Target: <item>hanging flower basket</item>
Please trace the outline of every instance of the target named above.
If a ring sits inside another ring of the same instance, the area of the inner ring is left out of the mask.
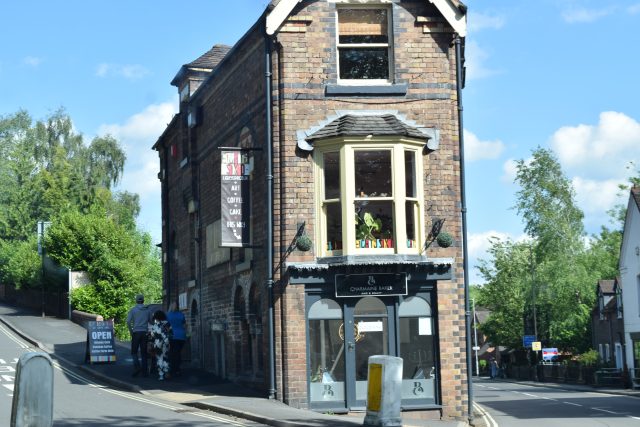
[[[447,248],[451,246],[453,243],[453,237],[447,232],[440,232],[437,237],[436,240],[439,246],[443,248]]]
[[[303,234],[296,239],[296,245],[297,249],[303,252],[305,252],[309,251],[312,247],[312,241],[308,235],[304,234]]]

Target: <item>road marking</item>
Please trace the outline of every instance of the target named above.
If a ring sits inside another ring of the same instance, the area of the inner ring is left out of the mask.
[[[524,392],[521,394],[528,396],[536,398],[539,398],[537,397],[539,396],[535,395],[528,393],[524,393]]]
[[[578,403],[566,402],[562,402],[562,403],[574,406],[582,407],[584,405],[576,404]]]
[[[596,411],[606,412],[606,413],[618,415],[624,415],[618,412],[611,411],[599,408],[590,408]]]
[[[203,412],[198,412],[191,410],[184,410],[183,408],[168,404],[151,400],[147,398],[116,390],[97,384],[91,382],[86,378],[74,372],[54,361],[53,363],[54,367],[68,375],[94,388],[98,388],[106,392],[128,399],[156,406],[179,413],[185,413],[225,423],[240,427],[248,425],[240,422]]]
[[[12,391],[14,391],[14,384],[3,384],[4,387]]]
[[[490,427],[499,427],[498,424],[486,410],[478,404],[474,402],[473,404],[475,408],[479,411],[485,421],[485,424]]]
[[[9,330],[2,324],[0,324],[0,331],[4,332],[6,336],[17,344],[22,348],[24,349],[29,348],[29,346],[23,343],[19,338],[15,336],[13,332]]]

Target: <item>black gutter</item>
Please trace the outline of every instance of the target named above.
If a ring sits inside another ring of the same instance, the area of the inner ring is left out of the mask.
[[[266,246],[267,252],[267,278],[266,285],[268,293],[268,314],[269,344],[269,368],[270,372],[269,381],[269,399],[276,399],[276,366],[275,343],[274,296],[273,263],[273,224],[273,165],[272,159],[273,155],[272,132],[272,75],[271,52],[272,40],[266,33],[266,18],[265,21],[264,35],[265,45],[265,79],[266,135],[267,171],[266,175],[267,183],[267,242]]]
[[[468,417],[469,421],[473,421],[473,389],[472,366],[471,337],[471,316],[469,294],[468,255],[467,230],[467,217],[465,179],[464,156],[463,106],[462,105],[463,69],[462,63],[461,38],[457,35],[455,41],[456,63],[457,70],[456,77],[456,84],[458,109],[460,172],[461,204],[463,244],[463,272],[464,276],[465,310],[466,343],[467,369],[468,397]]]

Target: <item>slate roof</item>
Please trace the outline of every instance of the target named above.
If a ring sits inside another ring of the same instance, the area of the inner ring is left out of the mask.
[[[231,46],[220,44],[216,44],[208,51],[195,60],[185,65],[190,68],[200,68],[213,69],[225,56],[231,49]]]
[[[306,141],[311,142],[322,139],[349,136],[366,136],[370,135],[379,136],[404,136],[418,139],[427,140],[427,136],[416,128],[406,124],[392,114],[378,115],[352,115],[348,114],[338,118],[323,127],[306,138]]]

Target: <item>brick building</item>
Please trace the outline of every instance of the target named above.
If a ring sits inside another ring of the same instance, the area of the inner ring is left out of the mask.
[[[173,81],[180,95],[180,110],[155,144],[161,163],[164,286],[166,303],[177,301],[191,323],[190,359],[223,378],[257,388],[293,406],[337,413],[365,408],[367,378],[366,363],[368,355],[387,354],[404,358],[402,408],[415,416],[463,419],[469,413],[468,399],[463,235],[464,201],[461,181],[460,104],[466,8],[456,0],[273,0],[257,23],[232,47],[217,45],[198,59],[182,67]]]

